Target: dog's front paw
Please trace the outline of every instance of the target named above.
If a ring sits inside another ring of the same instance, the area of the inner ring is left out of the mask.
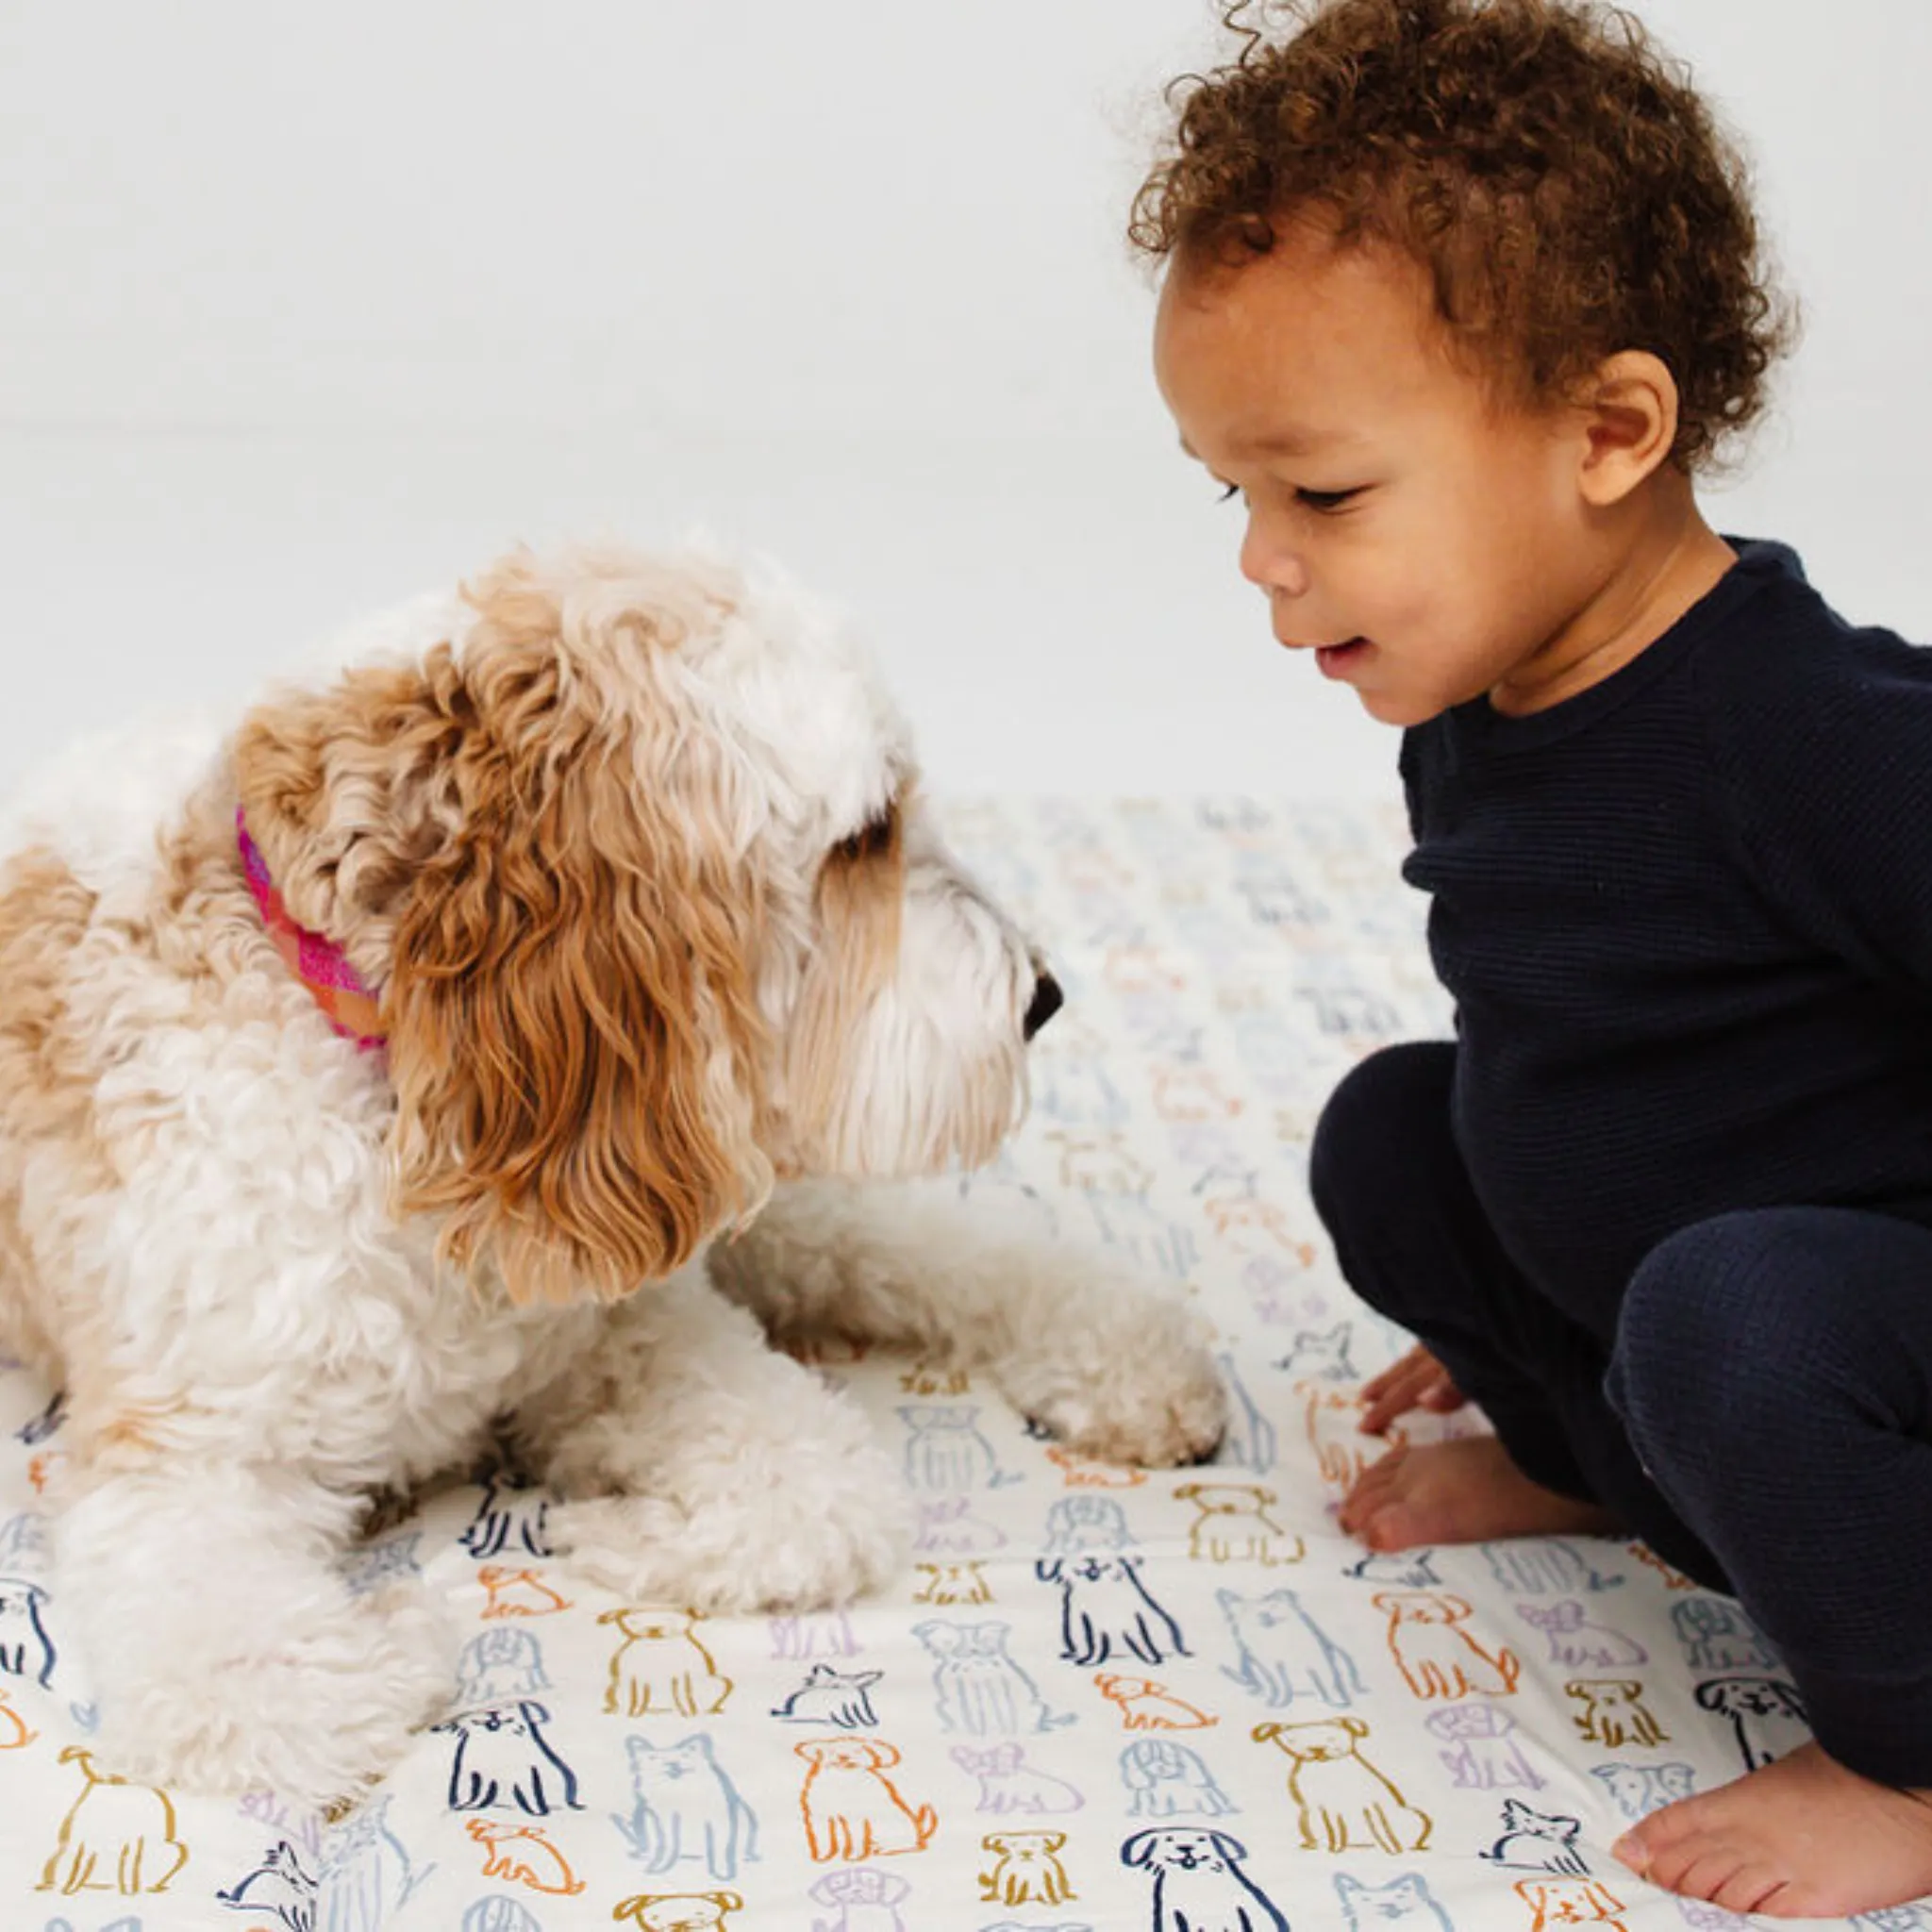
[[[311,1615],[285,1614],[258,1631],[182,1631],[170,1648],[157,1643],[153,1631],[135,1653],[96,1671],[104,1769],[186,1791],[225,1794],[265,1786],[288,1801],[318,1806],[358,1796],[411,1749],[416,1729],[444,1713],[455,1684],[456,1645],[442,1615],[423,1591],[391,1594],[384,1604],[338,1602],[317,1606]]]
[[[667,1603],[709,1614],[802,1610],[841,1606],[901,1575],[909,1552],[909,1507],[902,1481],[857,1410],[829,1405],[803,1429],[784,1431],[773,1417],[676,1457],[652,1474],[651,1493],[572,1499],[552,1511],[548,1524],[555,1545],[580,1574],[633,1602]]]
[[[990,1366],[1003,1391],[1018,1409],[1079,1453],[1107,1462],[1157,1468],[1198,1463],[1210,1457],[1225,1434],[1228,1419],[1227,1394],[1195,1316],[1170,1296],[1138,1282],[1113,1282],[1081,1297],[1077,1307],[1042,1337],[1024,1339]]]

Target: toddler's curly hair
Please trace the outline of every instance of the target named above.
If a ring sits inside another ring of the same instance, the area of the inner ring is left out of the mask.
[[[1342,244],[1379,240],[1424,266],[1451,341],[1509,392],[1533,406],[1559,402],[1610,354],[1641,348],[1661,358],[1679,388],[1679,425],[1671,458],[1687,472],[1708,464],[1721,442],[1761,413],[1768,367],[1792,337],[1795,317],[1774,292],[1750,201],[1745,163],[1688,79],[1628,13],[1579,0],[1290,0],[1286,6],[1234,0],[1223,21],[1247,42],[1234,63],[1174,82],[1168,97],[1178,107],[1172,151],[1154,167],[1134,201],[1128,237],[1147,254],[1234,265],[1270,250],[1281,221],[1302,213],[1326,217]],[[1272,38],[1267,24],[1285,13],[1299,30]]]

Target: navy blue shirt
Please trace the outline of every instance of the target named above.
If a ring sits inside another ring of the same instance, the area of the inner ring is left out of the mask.
[[[1479,1198],[1507,1250],[1541,1290],[1609,1345],[1624,1289],[1643,1255],[1674,1231],[1725,1210],[1771,1205],[1854,1205],[1932,1224],[1932,651],[1840,620],[1782,545],[1741,542],[1734,568],[1660,640],[1598,685],[1536,714],[1509,718],[1479,697],[1405,733],[1401,761],[1415,844],[1404,876],[1431,896],[1429,941],[1436,972],[1456,1002],[1458,1039],[1452,1125]]]

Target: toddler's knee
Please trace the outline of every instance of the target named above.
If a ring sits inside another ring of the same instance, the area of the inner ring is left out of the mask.
[[[1408,1042],[1378,1050],[1353,1068],[1332,1091],[1320,1115],[1309,1151],[1309,1189],[1315,1207],[1331,1233],[1352,1202],[1369,1197],[1386,1208],[1391,1176],[1411,1166],[1408,1151],[1421,1137],[1446,1140],[1455,1047],[1449,1042]]]
[[[1794,1374],[1824,1339],[1832,1303],[1830,1265],[1801,1210],[1752,1210],[1713,1217],[1670,1236],[1646,1257],[1632,1278],[1622,1308],[1607,1387],[1610,1401],[1641,1443],[1690,1427],[1705,1440],[1732,1439],[1774,1425]]]

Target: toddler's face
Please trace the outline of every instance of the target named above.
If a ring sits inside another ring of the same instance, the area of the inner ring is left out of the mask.
[[[1187,450],[1242,495],[1247,520],[1240,568],[1268,596],[1274,636],[1288,648],[1316,652],[1323,672],[1350,685],[1373,717],[1407,726],[1503,685],[1511,709],[1531,708],[1546,647],[1600,586],[1575,469],[1589,441],[1573,412],[1507,408],[1478,377],[1446,357],[1423,268],[1388,248],[1339,250],[1314,224],[1292,224],[1270,254],[1228,271],[1175,259],[1163,291],[1156,330],[1156,375]]]

